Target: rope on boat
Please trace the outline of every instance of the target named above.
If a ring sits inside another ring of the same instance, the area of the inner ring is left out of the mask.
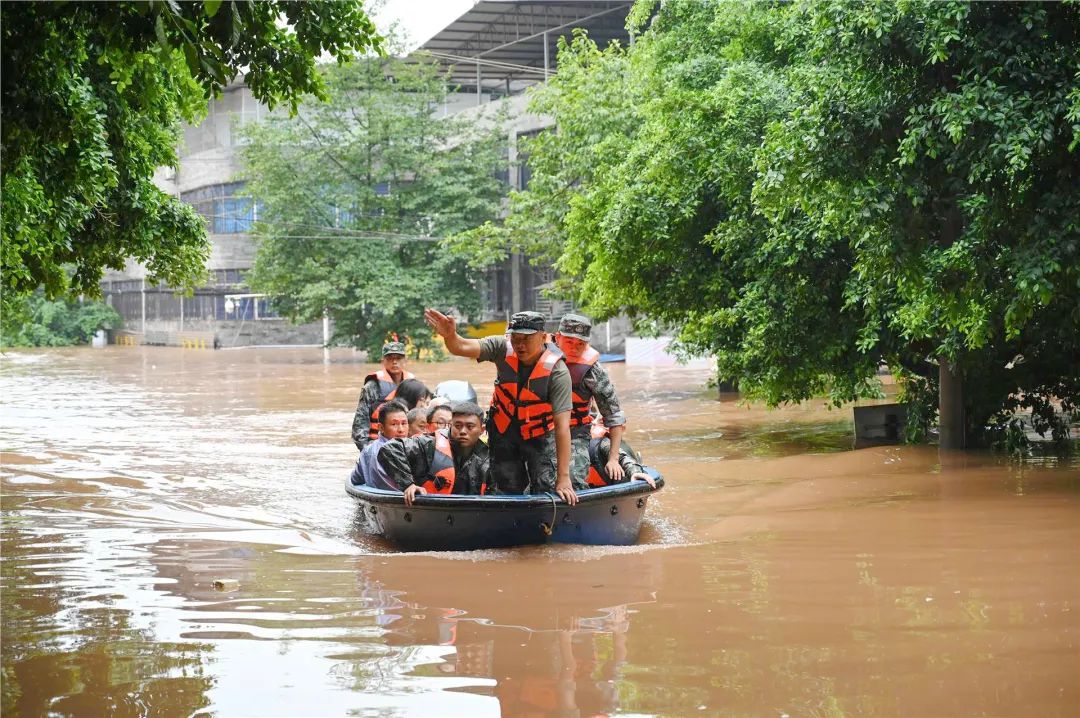
[[[554,524],[557,516],[557,509],[555,496],[548,492],[544,493],[551,499],[553,510],[553,515],[550,524],[542,522],[540,524],[545,536],[552,536]]]

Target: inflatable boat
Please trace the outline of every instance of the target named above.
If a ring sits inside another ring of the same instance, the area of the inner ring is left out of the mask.
[[[656,490],[643,481],[631,481],[578,492],[579,504],[571,507],[553,494],[476,496],[454,495],[418,495],[412,506],[407,506],[401,492],[353,484],[346,479],[346,492],[358,499],[364,530],[382,536],[403,550],[468,550],[548,543],[607,545],[628,545],[636,543],[650,497],[664,486],[663,478],[656,471],[645,467],[656,483]]]

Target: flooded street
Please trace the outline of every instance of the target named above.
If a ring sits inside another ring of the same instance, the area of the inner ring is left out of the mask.
[[[364,533],[343,484],[357,456],[348,434],[363,376],[370,369],[342,350],[325,366],[319,349],[215,351],[113,347],[6,353],[1,376],[3,716],[406,716],[1076,716],[1080,702],[1080,462],[1046,457],[1020,463],[977,451],[940,459],[935,447],[852,448],[850,410],[829,411],[818,404],[775,411],[715,399],[706,370],[610,367],[630,422],[627,440],[667,477],[667,487],[652,500],[639,546],[615,548],[564,545],[463,553],[402,554]],[[410,366],[430,387],[450,377],[472,380],[486,406],[495,369],[461,360]],[[216,590],[214,580],[236,580],[236,590]]]

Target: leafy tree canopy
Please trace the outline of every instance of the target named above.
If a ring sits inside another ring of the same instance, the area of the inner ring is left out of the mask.
[[[904,374],[910,392],[932,403],[916,417],[932,418],[939,365],[963,381],[966,430],[972,436],[1022,405],[1033,410],[1035,427],[1062,436],[1080,397],[1080,10],[1076,3],[873,2],[719,3],[639,2],[630,23],[648,27],[629,50],[601,52],[584,38],[561,49],[558,76],[537,94],[536,104],[554,116],[559,129],[533,148],[533,182],[491,241],[514,241],[513,228],[543,219],[560,265],[589,309],[601,316],[623,311],[673,327],[684,351],[716,355],[720,379],[738,381],[742,390],[775,404],[827,393],[837,403],[876,393],[875,371],[883,360]],[[609,83],[597,96],[620,114],[616,119],[580,100],[581,85]],[[548,217],[533,208],[558,207]],[[1066,416],[1054,414],[1055,397]]]
[[[70,346],[89,343],[98,330],[119,328],[122,323],[121,317],[113,308],[99,301],[88,300],[82,301],[65,298],[50,300],[45,297],[43,290],[38,290],[16,303],[11,303],[15,311],[6,313],[0,326],[0,346],[35,347],[47,347]]]
[[[30,2],[2,4],[2,156],[3,289],[6,304],[43,286],[49,298],[69,291],[97,296],[103,267],[121,269],[128,257],[147,264],[151,280],[182,287],[201,278],[208,249],[203,223],[190,207],[161,192],[151,181],[157,167],[175,165],[179,121],[196,122],[211,98],[241,71],[255,96],[268,104],[284,101],[294,109],[302,94],[322,92],[315,61],[324,52],[342,61],[361,50],[380,50],[381,41],[359,2],[300,3],[263,0],[254,2],[212,0],[179,3],[169,2]]]
[[[259,203],[256,233],[261,239],[248,284],[273,296],[276,309],[298,321],[315,321],[327,313],[334,321],[334,341],[374,350],[392,333],[411,338],[418,347],[431,346],[431,335],[421,316],[424,306],[454,308],[468,316],[480,308],[479,282],[484,275],[466,267],[433,239],[475,226],[495,216],[507,186],[495,174],[505,163],[505,135],[497,116],[487,125],[439,116],[448,89],[432,63],[372,59],[326,69],[327,101],[306,103],[294,118],[275,116],[243,128],[248,141],[242,152],[248,191]]]

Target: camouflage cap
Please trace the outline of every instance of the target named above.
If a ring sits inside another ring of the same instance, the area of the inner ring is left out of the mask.
[[[561,335],[589,341],[592,326],[591,320],[582,315],[572,314],[565,314],[560,321],[558,331]]]
[[[524,311],[513,314],[508,321],[507,328],[507,333],[532,334],[545,331],[546,318],[544,314],[532,311]]]
[[[384,357],[390,355],[398,355],[405,356],[406,352],[405,344],[399,341],[392,341],[385,343],[382,349],[382,356]]]

